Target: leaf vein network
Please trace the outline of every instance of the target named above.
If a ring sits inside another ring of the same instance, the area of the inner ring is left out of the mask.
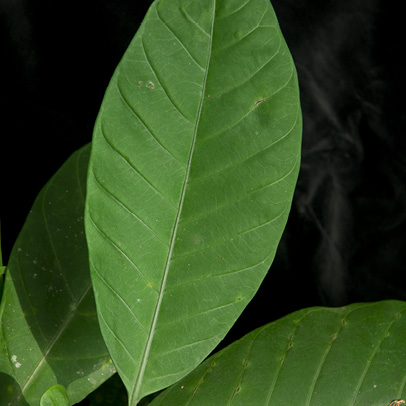
[[[205,277],[206,278],[193,279],[183,283],[174,285],[168,288],[167,289],[167,293],[178,289],[178,288],[182,288],[186,286],[195,284],[206,281],[210,279],[229,277],[233,277],[241,273],[251,270],[255,268],[259,265],[266,263],[269,258],[273,256],[273,253],[267,255],[264,259],[259,261],[255,264],[250,266],[220,274],[212,274]]]
[[[169,205],[173,208],[176,208],[175,204],[174,204],[170,201],[143,175],[141,173],[120,151],[115,148],[107,138],[107,137],[103,128],[101,124],[100,126],[101,132],[103,138],[108,146],[133,170],[145,183]]]
[[[166,247],[170,246],[169,245],[169,244],[161,239],[152,228],[145,223],[141,218],[132,211],[122,202],[117,198],[103,186],[97,178],[93,170],[92,173],[96,184],[106,195],[108,197],[121,207],[128,213],[131,215],[146,228]]]
[[[221,305],[196,313],[190,315],[185,317],[180,314],[179,315],[180,319],[173,320],[168,323],[164,324],[161,324],[158,328],[160,329],[169,327],[175,325],[179,323],[183,323],[188,320],[195,318],[199,315],[207,315],[209,314],[228,307],[233,306],[237,303],[239,302],[236,301],[232,301],[232,302]]]
[[[117,293],[117,292],[106,280],[99,272],[93,262],[91,260],[91,264],[96,274],[99,278],[105,285],[119,300],[124,306],[131,314],[139,326],[146,332],[148,331],[138,318],[130,307],[123,298],[122,296]]]
[[[360,377],[360,379],[354,392],[354,394],[351,405],[355,405],[360,389],[361,388],[366,376],[368,371],[372,364],[373,360],[378,353],[381,346],[384,341],[387,337],[387,334],[397,319],[398,314],[396,314],[389,325],[385,332],[380,339],[370,357],[366,360],[366,364],[364,369]]]
[[[194,125],[193,124],[181,111],[174,101],[169,95],[168,91],[167,90],[163,85],[161,81],[158,76],[158,74],[156,70],[152,65],[150,59],[149,60],[142,38],[141,40],[141,48],[144,54],[145,58],[145,60],[151,71],[162,89],[168,100],[175,110],[181,117],[184,120],[190,124]]]
[[[225,129],[222,130],[217,133],[213,134],[210,135],[199,141],[201,145],[215,138],[220,136],[225,133],[223,132],[229,131],[232,129],[245,119],[258,107],[254,105],[249,111],[242,116],[235,122]],[[281,91],[288,85],[291,80],[293,76],[293,71],[292,69],[291,74],[291,75],[284,85],[282,86],[270,95],[266,97],[266,100],[269,100]]]
[[[243,200],[260,191],[268,188],[274,186],[284,180],[293,172],[296,167],[299,158],[297,158],[291,169],[284,175],[280,178],[269,183],[261,186],[259,188],[250,190],[251,191],[247,193],[222,205],[218,205],[213,209],[211,210],[189,218],[183,222],[183,225],[186,226],[198,220],[211,215],[227,208]]]
[[[209,178],[220,174],[241,164],[251,159],[273,147],[275,145],[283,140],[288,136],[289,136],[295,127],[298,119],[299,110],[298,108],[296,119],[293,124],[292,127],[287,130],[282,136],[275,140],[264,148],[255,152],[252,154],[239,161],[235,161],[230,165],[223,167],[219,170],[199,177],[193,178],[194,182]]]
[[[107,328],[116,341],[120,344],[125,351],[133,362],[137,365],[138,363],[132,356],[122,341],[114,332],[105,319],[102,313],[103,312],[99,312],[100,319]],[[114,366],[119,370],[120,370],[120,376],[124,377],[127,381],[127,382],[131,382],[130,381],[125,373],[123,369],[121,369],[119,365]]]
[[[168,154],[184,168],[187,166],[183,163],[170,152],[158,139],[140,116],[136,111],[130,104],[125,97],[123,92],[117,82],[116,85],[120,97],[124,104],[130,111],[137,120],[143,127],[146,131],[155,141],[159,146],[162,149]]]
[[[190,22],[196,26],[201,32],[211,40],[211,36],[210,33],[207,32],[194,20],[186,10],[184,7],[180,6],[180,10],[183,15],[184,13],[185,18]],[[190,1],[187,5],[186,3],[186,7],[190,5]]]
[[[170,27],[168,23],[163,20],[158,11],[157,8],[155,9],[157,17],[173,36],[182,47],[193,62],[198,66],[201,71],[205,72],[205,70],[191,54],[190,52],[182,42],[179,38]]]
[[[128,257],[126,253],[122,250],[104,233],[97,225],[92,217],[92,216],[89,210],[89,218],[94,227],[99,234],[125,258],[126,260],[137,272],[148,285],[151,285],[147,278],[145,276],[129,257]],[[152,287],[152,288],[157,294],[158,292],[156,289]]]
[[[275,52],[269,59],[256,69],[256,71],[242,82],[232,88],[226,90],[222,92],[217,94],[214,94],[210,97],[217,98],[221,97],[237,89],[238,89],[247,83],[252,79],[259,73],[270,63],[274,60],[274,59],[279,53],[282,43],[282,41],[280,37],[279,40],[278,48]],[[224,52],[224,50],[228,48],[227,47],[220,50],[217,52]],[[234,43],[229,46],[232,46],[237,44],[239,43]],[[279,88],[275,93],[280,90]],[[283,85],[282,88],[284,87]]]
[[[268,225],[280,218],[284,214],[286,210],[283,210],[282,212],[275,217],[267,221],[247,229],[235,234],[226,237],[224,240],[220,241],[218,240],[209,245],[204,247],[201,249],[180,255],[174,256],[173,259],[183,258],[194,255],[198,253],[202,252],[215,247],[224,243],[228,243],[231,238],[235,238],[251,232]]]

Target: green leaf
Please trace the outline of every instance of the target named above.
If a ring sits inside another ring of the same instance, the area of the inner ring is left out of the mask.
[[[2,266],[0,266],[0,302],[2,298],[2,297],[4,282],[4,278],[6,270],[6,267]]]
[[[150,406],[184,406],[231,405],[235,406],[258,405],[278,406],[282,405],[331,406],[388,406],[392,400],[406,399],[406,353],[404,349],[406,326],[406,302],[386,301],[369,304],[356,304],[340,308],[310,308],[296,312],[250,333],[208,359],[188,376],[162,393],[152,402]]]
[[[42,394],[52,385],[61,384],[67,388],[71,402],[78,402],[110,376],[114,370],[99,329],[88,267],[88,255],[83,223],[86,175],[90,149],[88,145],[72,155],[40,192],[13,248],[9,261],[0,312],[1,319],[0,388],[0,405],[23,405],[24,399],[31,405],[39,405]]]
[[[4,280],[6,269],[6,267],[2,266],[0,266],[0,303],[1,301],[3,292]]]
[[[69,401],[68,394],[65,387],[61,385],[54,385],[46,391],[42,397],[41,396],[40,406],[68,406],[70,405]]]
[[[130,404],[178,380],[196,366],[222,339],[256,292],[272,261],[289,212],[300,161],[301,116],[295,67],[281,33],[269,0],[198,0],[162,0],[154,2],[115,72],[107,90],[95,126],[89,172],[85,223],[89,249],[92,278],[101,329],[115,365],[129,393]]]

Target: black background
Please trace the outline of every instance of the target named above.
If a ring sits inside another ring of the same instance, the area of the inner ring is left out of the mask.
[[[372,0],[317,1],[313,0],[273,0],[273,6],[298,68],[304,123],[302,167],[289,221],[272,268],[256,296],[225,340],[227,344],[253,329],[295,310],[314,305],[341,306],[349,303],[390,299],[406,300],[405,258],[406,254],[406,200],[405,79],[403,58],[405,37],[400,13],[391,2]],[[13,243],[38,192],[65,160],[78,148],[91,141],[93,124],[110,77],[143,18],[151,2],[130,0],[72,0],[68,2],[51,0],[0,0],[1,92],[0,152],[1,160],[1,211],[3,256],[5,264]]]

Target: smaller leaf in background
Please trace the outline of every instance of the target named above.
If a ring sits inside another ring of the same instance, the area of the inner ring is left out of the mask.
[[[0,266],[0,302],[1,300],[3,291],[4,281],[4,276],[6,269],[6,267],[2,266]]]
[[[53,385],[60,384],[66,387],[72,405],[80,401],[112,375],[115,371],[100,332],[89,274],[88,255],[83,222],[86,179],[90,146],[88,145],[73,154],[39,193],[12,250],[8,264],[0,313],[1,324],[0,335],[1,348],[0,355],[0,406],[20,406],[26,403],[37,406],[44,392]]]
[[[329,406],[388,406],[392,401],[406,396],[406,353],[405,349],[406,323],[406,302],[386,301],[377,303],[355,304],[340,308],[312,308],[301,310],[255,330],[208,359],[185,378],[160,394],[150,405],[158,406],[257,405],[279,406],[284,405]]]
[[[3,292],[4,280],[5,275],[6,267],[0,266],[0,300],[1,302]]]
[[[61,385],[54,385],[46,391],[42,397],[41,396],[40,406],[70,406],[68,395],[65,387]]]

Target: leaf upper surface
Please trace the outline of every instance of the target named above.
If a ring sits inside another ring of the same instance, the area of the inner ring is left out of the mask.
[[[341,308],[311,308],[302,310],[255,330],[208,359],[185,378],[163,392],[152,402],[150,406],[205,406],[209,405],[226,406],[239,406],[252,405],[255,398],[255,405],[276,406],[287,404],[309,406],[354,406],[377,405],[388,406],[394,399],[406,399],[406,384],[404,340],[406,328],[406,303],[393,301],[355,304]]]
[[[85,222],[90,256],[91,272],[101,328],[114,362],[128,390],[131,403],[176,381],[197,365],[221,340],[257,290],[272,261],[288,215],[300,161],[301,118],[296,70],[268,0],[232,1],[205,0],[201,1],[162,0],[154,2],[113,76],[105,95],[95,126],[89,170]]]

